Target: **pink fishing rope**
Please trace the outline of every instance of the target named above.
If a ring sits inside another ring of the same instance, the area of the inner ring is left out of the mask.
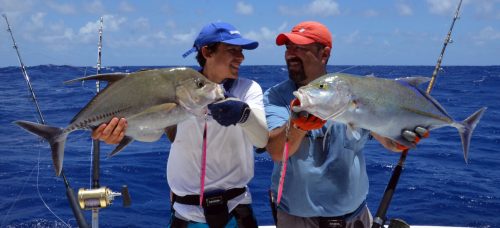
[[[205,118],[204,130],[203,135],[202,151],[201,166],[200,185],[200,206],[202,206],[203,202],[205,182],[206,170],[206,166],[207,146],[207,119]]]
[[[277,201],[277,205],[279,205],[281,198],[283,189],[284,179],[286,175],[287,163],[289,152],[289,147],[288,136],[286,138],[284,149],[282,161],[282,168],[280,173],[280,177],[278,189]],[[287,135],[288,135],[288,130],[287,131]]]

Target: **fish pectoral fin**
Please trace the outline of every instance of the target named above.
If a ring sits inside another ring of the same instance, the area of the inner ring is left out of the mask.
[[[115,148],[109,155],[108,153],[108,158],[109,158],[115,155],[125,148],[127,145],[134,141],[133,137],[125,136],[122,140]]]
[[[107,81],[110,84],[119,80],[129,75],[129,73],[110,73],[106,74],[103,74],[87,76],[70,80],[64,82],[64,84],[69,84],[75,82],[91,80]]]
[[[163,103],[165,104],[156,105],[148,108],[139,113],[138,113],[127,118],[128,122],[135,120],[147,119],[151,119],[154,115],[163,115],[171,111],[177,107],[177,103]]]

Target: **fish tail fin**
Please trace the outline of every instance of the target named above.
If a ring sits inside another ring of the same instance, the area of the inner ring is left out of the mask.
[[[471,136],[475,128],[482,117],[487,107],[483,107],[475,112],[475,113],[471,115],[463,121],[462,122],[457,128],[459,132],[461,138],[464,155],[465,162],[468,163],[468,153]]]
[[[57,177],[61,174],[62,166],[64,155],[64,150],[67,134],[63,132],[63,128],[54,127],[27,121],[15,121],[14,123],[29,132],[43,138],[49,142],[52,152],[52,157]]]

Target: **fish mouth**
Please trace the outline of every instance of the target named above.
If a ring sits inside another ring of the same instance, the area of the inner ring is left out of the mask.
[[[299,91],[294,91],[293,94],[300,102],[300,105],[292,107],[292,111],[297,112],[304,111],[306,107],[310,104],[309,99],[306,98],[308,97],[304,95],[302,91],[301,92],[299,88]]]
[[[215,96],[215,100],[216,102],[225,99],[224,93],[224,89],[223,89],[222,85],[217,85],[216,87]]]

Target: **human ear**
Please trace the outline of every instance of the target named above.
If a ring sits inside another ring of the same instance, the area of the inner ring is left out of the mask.
[[[331,50],[331,48],[329,47],[325,47],[323,50],[322,58],[322,62],[325,63],[327,62],[330,56]]]
[[[203,46],[201,49],[201,50],[203,57],[207,58],[211,57],[211,53],[212,54],[208,48],[207,46]]]

